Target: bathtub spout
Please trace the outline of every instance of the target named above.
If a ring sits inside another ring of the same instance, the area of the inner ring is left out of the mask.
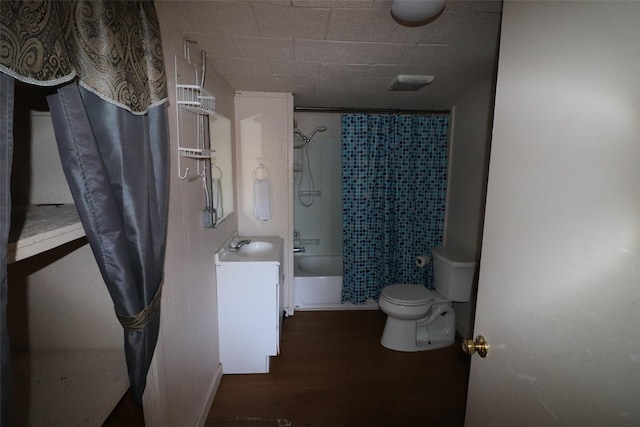
[[[305,247],[294,247],[293,252],[296,253],[302,253],[306,252],[306,251]]]

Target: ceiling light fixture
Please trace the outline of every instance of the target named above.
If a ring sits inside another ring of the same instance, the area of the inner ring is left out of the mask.
[[[398,75],[388,84],[388,90],[393,91],[416,91],[430,83],[434,80],[434,76],[428,75]]]
[[[445,0],[393,0],[391,7],[391,12],[394,19],[402,25],[409,26],[420,26],[432,21],[439,16],[444,9],[445,5]]]

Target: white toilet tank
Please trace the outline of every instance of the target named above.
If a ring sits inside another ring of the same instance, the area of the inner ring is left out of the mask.
[[[431,248],[434,273],[434,286],[437,292],[448,300],[458,302],[468,302],[471,298],[473,284],[476,267],[476,262],[473,258],[454,248],[442,247]]]

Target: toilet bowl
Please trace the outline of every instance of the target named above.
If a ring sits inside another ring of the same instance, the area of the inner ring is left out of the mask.
[[[451,303],[436,292],[432,291],[421,285],[411,284],[395,284],[384,288],[378,302],[380,309],[388,316],[380,343],[385,347],[393,350],[409,352],[440,348],[453,344],[455,333],[455,316]]]
[[[392,350],[409,352],[431,350],[452,345],[455,341],[455,313],[451,301],[461,302],[470,300],[474,277],[476,263],[469,257],[460,252],[449,248],[441,247],[431,249],[434,269],[434,290],[429,290],[425,286],[416,284],[393,284],[383,288],[378,303],[381,310],[388,316],[381,340],[383,346]]]

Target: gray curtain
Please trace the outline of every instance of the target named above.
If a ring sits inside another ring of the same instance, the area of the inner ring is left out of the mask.
[[[131,386],[135,400],[141,405],[148,370],[158,337],[161,290],[164,261],[168,201],[168,144],[166,104],[166,80],[158,22],[153,2],[85,0],[32,2],[1,0],[0,5],[0,58],[2,131],[0,189],[0,223],[2,227],[0,257],[2,278],[2,413],[4,426],[9,387],[6,381],[9,357],[6,330],[6,248],[11,207],[9,193],[12,144],[13,78],[32,84],[58,87],[57,93],[48,98],[63,167],[91,247],[112,298],[116,314],[124,329],[124,343]]]
[[[10,180],[12,161],[13,139],[13,131],[12,127],[13,119],[14,87],[14,79],[0,73],[0,305],[0,360],[1,364],[0,375],[1,388],[0,409],[0,425],[9,426],[9,409],[10,403],[8,390],[10,386],[9,369],[10,347],[7,325],[7,302],[8,298],[7,275],[7,247],[11,214]]]
[[[158,336],[160,312],[160,301],[165,249],[168,196],[168,142],[166,108],[164,104],[150,109],[146,115],[135,115],[102,99],[73,83],[59,88],[56,94],[48,97],[54,129],[64,171],[91,247],[113,301],[116,313],[124,329],[125,348],[130,380],[134,397],[141,404],[148,370]]]

